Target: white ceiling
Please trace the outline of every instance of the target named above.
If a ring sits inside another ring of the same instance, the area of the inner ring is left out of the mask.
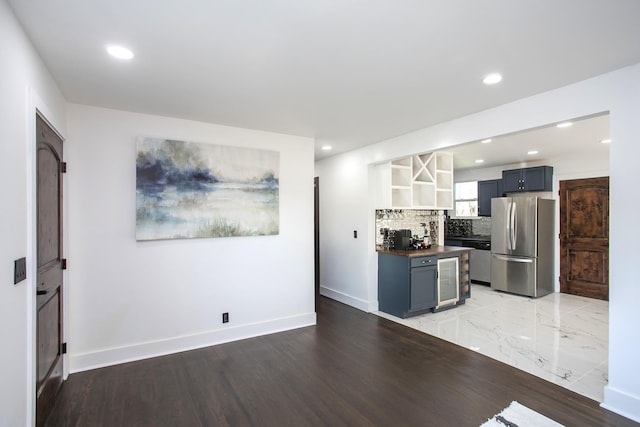
[[[609,114],[603,114],[597,116],[570,120],[571,127],[559,128],[554,124],[539,128],[526,130],[508,135],[495,136],[488,142],[475,141],[450,148],[445,150],[454,153],[454,170],[492,167],[536,161],[555,159],[573,155],[577,153],[608,157],[609,145],[601,143],[610,137]],[[485,160],[481,164],[475,162],[479,159]],[[530,154],[531,150],[538,152]]]
[[[316,159],[363,146],[640,62],[640,0],[421,0],[182,0],[178,1],[120,0],[7,0],[69,102],[312,137],[316,138]],[[130,62],[116,61],[106,55],[104,45],[118,42],[131,48],[137,56]],[[481,83],[482,76],[495,71],[504,73],[503,83],[489,87]],[[327,154],[319,150],[325,143],[335,148]]]

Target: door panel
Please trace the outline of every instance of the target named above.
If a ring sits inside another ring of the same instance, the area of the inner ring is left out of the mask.
[[[58,356],[59,337],[60,333],[58,323],[49,321],[49,319],[56,319],[60,305],[60,296],[57,291],[48,302],[41,307],[38,313],[38,352],[40,357],[38,357],[38,383],[44,383],[49,373],[50,368],[56,364],[56,360]]]
[[[608,300],[609,289],[608,280],[608,256],[609,204],[609,177],[564,181],[560,181],[560,288],[561,292],[594,298]]]
[[[448,258],[438,259],[438,305],[446,304],[459,301],[459,261],[457,256],[453,258]]]
[[[537,237],[536,222],[537,210],[536,199],[532,197],[512,197],[513,206],[514,246],[510,254],[515,256],[528,257],[533,257],[537,256]]]
[[[37,289],[36,293],[37,307],[36,356],[37,378],[36,391],[37,395],[36,414],[36,424],[42,426],[54,402],[63,380],[62,350],[62,298],[63,294],[62,245],[62,140],[44,121],[41,117],[36,117],[37,152],[37,197]]]
[[[58,213],[60,211],[57,184],[59,180],[60,161],[55,148],[45,143],[39,141],[37,161],[38,173],[38,205],[44,207],[38,213],[38,235],[39,241],[37,246],[38,266],[40,268],[57,263],[60,257],[60,244],[59,240]]]
[[[491,202],[492,217],[491,222],[491,246],[492,252],[504,254],[508,253],[510,247],[509,242],[509,232],[508,227],[509,213],[511,205],[511,198],[493,198]]]
[[[499,290],[522,295],[536,296],[537,267],[537,260],[534,258],[522,258],[493,254],[491,260],[491,288],[495,290]]]
[[[437,271],[435,266],[425,267],[411,268],[410,305],[409,312],[429,309],[435,307],[437,303],[436,280]]]

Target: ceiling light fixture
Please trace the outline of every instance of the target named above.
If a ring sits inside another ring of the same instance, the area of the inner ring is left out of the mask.
[[[533,155],[538,154],[538,151],[536,150],[530,150],[532,151],[528,151],[527,154],[529,155]]]
[[[325,145],[320,148],[324,151],[328,151],[332,149],[332,146],[328,145]]]
[[[573,123],[571,122],[563,122],[563,123],[556,124],[558,128],[566,128],[572,126]]]
[[[611,139],[604,139],[600,141],[602,144],[607,144],[611,142]]]
[[[475,163],[479,164],[484,163],[484,160],[482,159],[477,159],[476,158]]]
[[[489,143],[493,140],[490,138],[486,139],[485,139],[480,142],[483,144]]]
[[[129,49],[125,47],[118,45],[108,45],[106,48],[107,52],[112,56],[119,59],[128,60],[133,58],[134,56],[133,52]]]
[[[483,78],[483,83],[486,85],[491,85],[499,83],[502,79],[502,75],[501,75],[497,73],[492,73],[490,74],[489,74]]]

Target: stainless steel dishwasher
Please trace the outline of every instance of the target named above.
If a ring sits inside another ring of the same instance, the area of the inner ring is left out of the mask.
[[[491,246],[490,237],[486,236],[480,237],[449,237],[445,238],[445,245],[468,247],[476,250],[470,251],[470,276],[471,282],[487,285],[490,285],[491,279],[491,271],[490,267],[491,259]]]
[[[470,277],[472,282],[489,285],[491,280],[491,271],[490,267],[491,259],[491,251],[490,250],[474,248],[477,249],[470,252]]]

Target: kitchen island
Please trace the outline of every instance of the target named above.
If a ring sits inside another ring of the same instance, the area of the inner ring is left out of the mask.
[[[434,312],[452,308],[465,303],[466,299],[470,297],[469,255],[473,248],[454,246],[433,246],[428,249],[400,250],[387,249],[380,246],[377,250],[378,254],[378,292],[379,310],[398,317],[404,318],[429,312]]]

